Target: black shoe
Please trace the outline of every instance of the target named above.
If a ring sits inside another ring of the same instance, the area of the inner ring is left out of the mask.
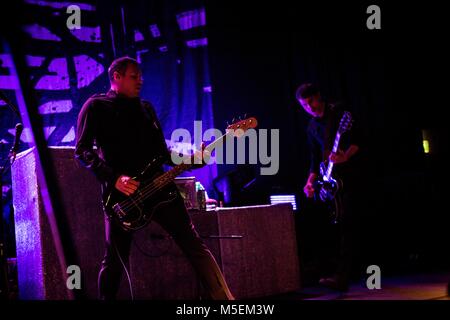
[[[319,282],[320,285],[324,286],[333,290],[339,291],[342,292],[347,292],[348,290],[348,282],[341,279],[337,277],[330,277],[328,278],[321,278]]]

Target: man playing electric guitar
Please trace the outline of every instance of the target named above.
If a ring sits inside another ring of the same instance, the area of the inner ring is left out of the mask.
[[[111,86],[108,93],[93,96],[84,104],[78,117],[75,157],[96,175],[101,183],[103,200],[114,191],[131,198],[134,193],[138,194],[141,182],[133,178],[139,174],[152,159],[159,158],[171,162],[161,127],[151,104],[140,99],[139,95],[142,85],[142,74],[137,61],[127,56],[114,60],[108,70]],[[152,220],[158,223],[168,232],[190,261],[211,299],[230,300],[234,299],[220,270],[213,256],[196,231],[185,208],[183,200],[175,189],[175,198],[152,215]],[[106,252],[102,262],[98,280],[100,298],[107,300],[115,299],[123,273],[128,274],[128,261],[133,232],[125,230],[108,214],[105,225],[106,231]],[[162,172],[162,163],[159,163],[157,170]],[[95,142],[97,150],[93,148]],[[128,200],[126,207],[130,206]]]
[[[342,205],[339,209],[338,225],[339,229],[339,243],[336,272],[331,276],[321,278],[320,283],[328,287],[342,291],[347,291],[351,267],[353,239],[352,220],[352,202],[351,191],[354,186],[350,178],[356,174],[353,170],[353,162],[359,151],[359,143],[353,129],[348,132],[348,127],[351,123],[350,113],[346,113],[338,106],[326,103],[322,98],[317,87],[312,84],[308,83],[302,85],[297,89],[296,98],[305,111],[312,117],[308,126],[307,133],[311,159],[309,175],[303,190],[307,198],[317,197],[321,201],[330,201],[336,196],[332,186],[334,181],[343,181],[343,185],[337,192]]]

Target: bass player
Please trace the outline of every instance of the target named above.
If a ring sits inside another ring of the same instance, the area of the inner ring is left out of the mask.
[[[124,57],[114,60],[108,70],[111,87],[107,93],[95,95],[87,100],[79,113],[77,125],[77,137],[75,155],[82,165],[91,170],[101,183],[103,198],[113,188],[128,196],[132,195],[139,188],[139,182],[132,178],[150,161],[156,157],[164,157],[169,164],[170,158],[161,127],[153,107],[149,102],[142,100],[139,96],[143,82],[141,70],[137,61],[129,57]],[[179,192],[177,198],[154,215],[153,220],[159,224],[168,232],[190,261],[210,299],[225,300],[234,300],[233,296],[215,259],[194,228]],[[133,233],[122,229],[105,214],[106,242],[106,250],[98,277],[99,297],[104,300],[114,300],[118,291],[122,275],[128,273],[128,262]],[[94,150],[94,142],[98,149]]]

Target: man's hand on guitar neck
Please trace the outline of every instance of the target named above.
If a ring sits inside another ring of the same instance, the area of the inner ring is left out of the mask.
[[[339,149],[337,153],[331,153],[329,157],[329,160],[335,164],[343,163],[349,160],[359,149],[360,148],[356,145],[350,145],[350,147],[345,152],[341,149]]]
[[[117,180],[115,184],[115,188],[121,192],[128,196],[132,195],[137,189],[138,188],[140,183],[138,181],[134,180],[130,177],[129,176],[121,175]]]
[[[339,149],[336,153],[332,152],[329,157],[329,160],[335,164],[343,163],[344,162],[348,161],[348,159],[346,153],[343,152],[343,150]]]

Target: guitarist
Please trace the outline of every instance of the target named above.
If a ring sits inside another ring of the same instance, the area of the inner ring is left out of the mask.
[[[142,73],[136,60],[128,57],[124,57],[114,60],[108,70],[111,87],[106,94],[95,95],[87,100],[79,113],[77,125],[77,137],[75,157],[84,166],[92,171],[101,183],[103,198],[113,187],[129,197],[139,188],[139,182],[131,179],[157,156],[162,156],[170,165],[170,154],[166,145],[161,127],[153,107],[149,102],[142,100],[139,96],[143,84]],[[211,299],[230,300],[234,299],[227,285],[222,273],[209,249],[205,245],[194,228],[180,195],[178,194],[176,199],[155,214],[153,219],[168,232],[190,261]],[[106,249],[98,279],[100,299],[107,300],[115,299],[123,273],[129,275],[128,262],[133,233],[122,229],[107,215],[105,219],[106,239]],[[93,148],[95,142],[97,150]]]
[[[354,233],[352,213],[353,209],[352,189],[354,189],[354,179],[357,175],[355,161],[359,152],[359,140],[353,129],[341,136],[338,152],[331,152],[339,124],[344,110],[336,105],[330,104],[323,100],[317,87],[309,82],[297,87],[296,98],[305,111],[312,117],[307,128],[307,135],[311,158],[309,175],[303,190],[307,198],[313,198],[316,191],[314,184],[320,173],[319,167],[321,162],[325,160],[333,162],[334,166],[333,176],[340,178],[343,182],[343,190],[340,190],[342,198],[340,212],[339,233],[337,259],[337,267],[332,267],[336,270],[332,276],[320,278],[320,284],[341,291],[346,291],[348,288]]]

